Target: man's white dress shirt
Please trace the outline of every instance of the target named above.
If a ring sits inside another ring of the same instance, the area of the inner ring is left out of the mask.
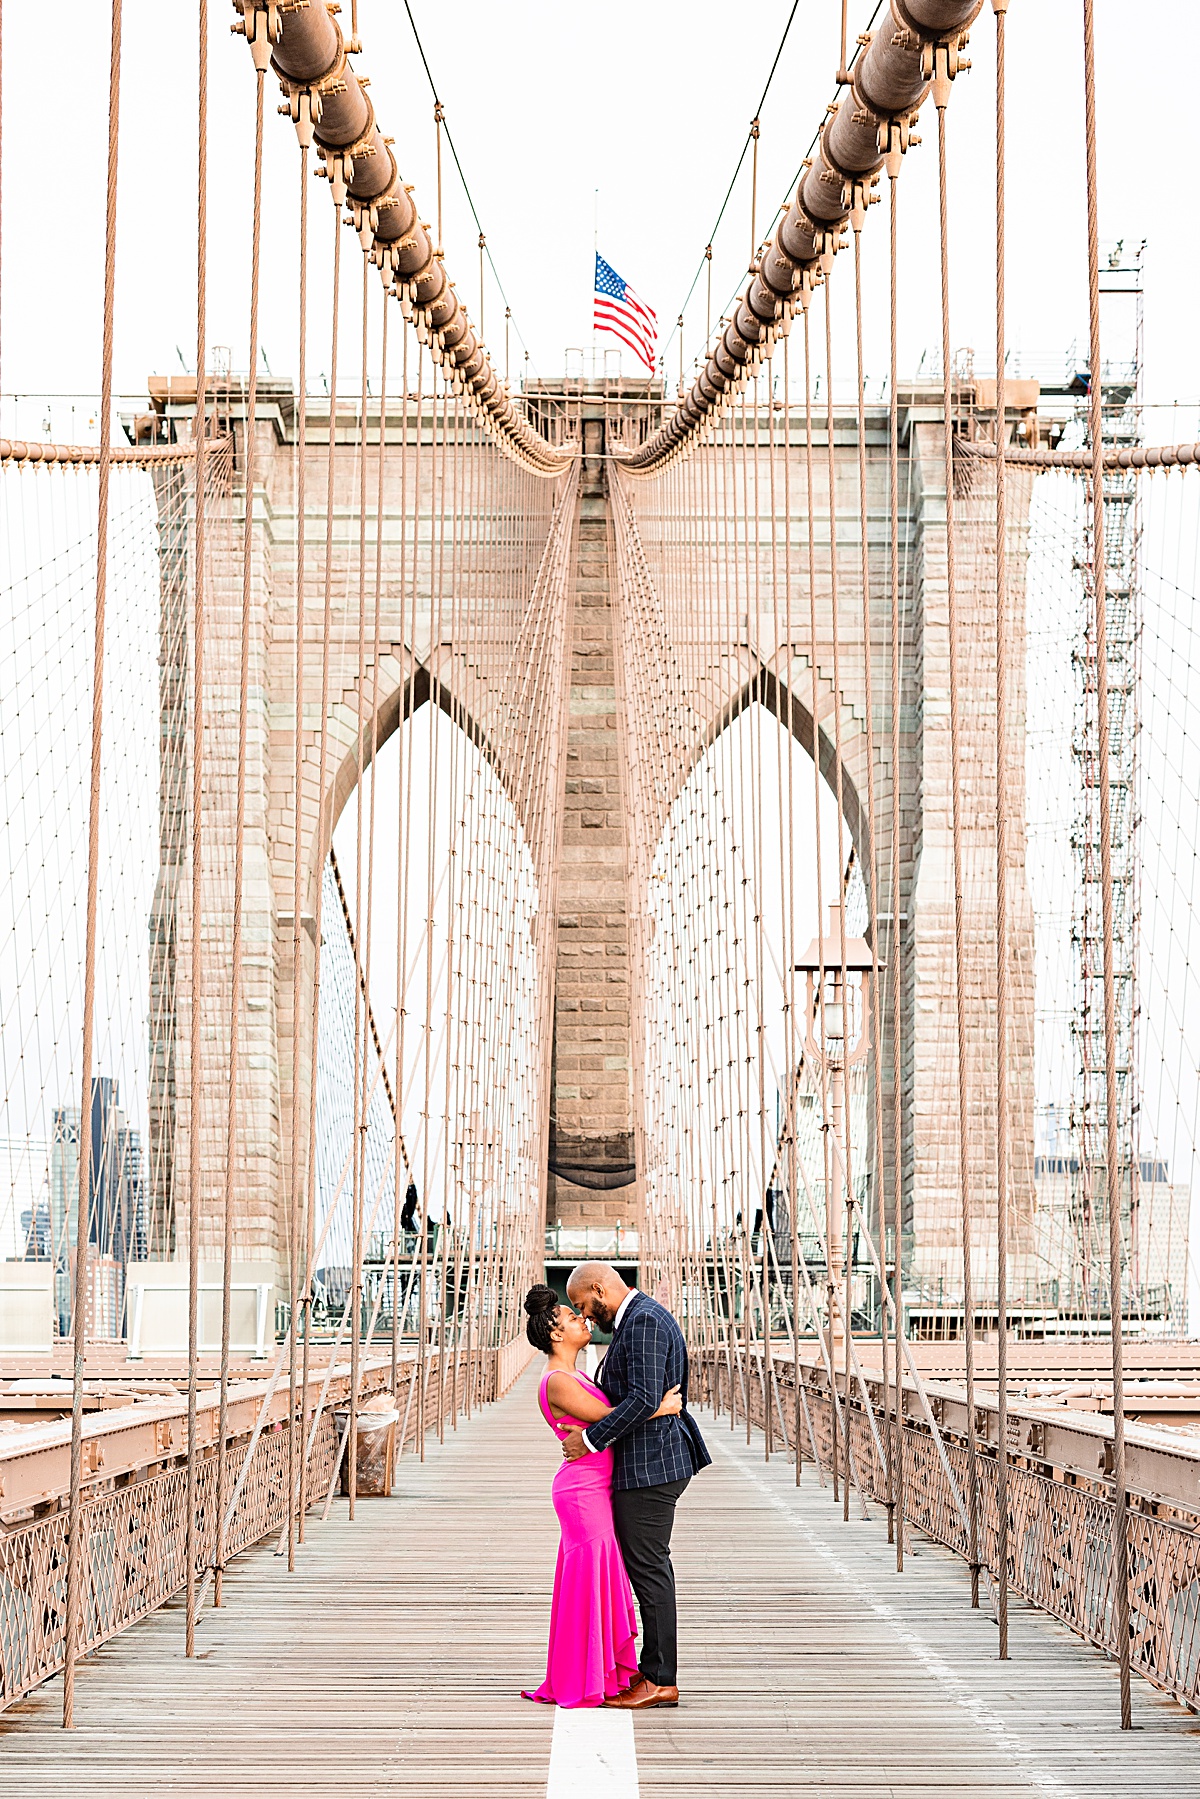
[[[624,1314],[628,1308],[635,1293],[636,1289],[631,1289],[619,1306],[614,1317],[612,1331],[614,1336],[619,1328]],[[589,1440],[585,1429],[583,1433],[583,1441],[589,1452],[593,1451],[593,1446]]]

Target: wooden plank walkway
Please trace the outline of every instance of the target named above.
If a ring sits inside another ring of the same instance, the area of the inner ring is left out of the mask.
[[[181,1609],[175,1605],[106,1647],[79,1670],[76,1733],[57,1729],[60,1681],[0,1717],[0,1794],[17,1799],[175,1794],[244,1799],[245,1794],[525,1799],[546,1793],[556,1715],[516,1696],[541,1676],[557,1530],[547,1494],[559,1451],[536,1413],[531,1373],[503,1401],[430,1448],[424,1465],[405,1457],[395,1499],[362,1503],[353,1527],[342,1509],[323,1527],[315,1518],[295,1577],[265,1548],[234,1564],[224,1611],[205,1615],[194,1665],[184,1659]],[[591,1787],[609,1798],[673,1799],[688,1791],[729,1793],[739,1799],[889,1799],[969,1794],[1005,1799],[1033,1792],[1117,1799],[1200,1798],[1200,1725],[1181,1709],[1135,1682],[1135,1732],[1118,1731],[1115,1671],[1050,1619],[1016,1609],[1011,1663],[996,1662],[994,1625],[968,1608],[964,1570],[940,1549],[920,1543],[897,1579],[880,1520],[847,1524],[808,1466],[798,1495],[791,1468],[708,1419],[715,1461],[682,1502],[675,1541],[681,1594],[682,1706],[635,1720],[637,1780],[620,1766],[622,1716],[563,1713],[550,1796]],[[612,1744],[616,1772],[602,1779],[588,1732]]]

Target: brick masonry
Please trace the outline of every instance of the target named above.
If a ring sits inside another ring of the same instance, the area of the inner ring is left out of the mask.
[[[305,990],[311,987],[322,759],[319,747],[325,418],[309,419],[309,573],[301,619],[310,646],[301,719],[294,712],[295,429],[290,390],[260,394],[254,547],[241,1160],[235,1181],[236,1257],[285,1264],[292,1104],[307,1108],[308,1022],[292,1019],[292,864],[297,829],[305,857],[301,944]],[[550,1153],[548,1217],[565,1224],[636,1219],[627,853],[608,523],[599,463],[586,458],[571,586],[569,712],[560,823]],[[931,1283],[955,1277],[960,1203],[953,1110],[953,895],[950,881],[945,522],[939,397],[916,389],[902,404],[902,573],[906,597],[901,786],[902,884],[898,907],[885,889],[878,909],[904,913],[904,1178],[913,1275]],[[473,532],[471,608],[433,576],[454,557],[435,558],[436,468],[425,432],[390,452],[382,522],[384,610],[378,680],[381,742],[437,677],[461,702],[498,759],[517,756],[488,680],[520,644],[530,578],[546,539],[557,487],[513,468],[482,443],[471,481],[490,522],[485,536]],[[995,700],[989,483],[958,498],[958,595],[963,635],[971,1186],[982,1242],[996,1205],[992,1097],[995,1078],[991,723]],[[235,647],[240,601],[240,492],[236,488],[227,542],[214,545],[209,643],[211,743],[206,830],[212,866],[203,922],[209,969],[204,1001],[202,1257],[219,1255],[224,1167],[224,1074],[227,1063],[228,881],[236,746]],[[814,659],[821,698],[819,732],[827,772],[834,706],[840,706],[851,818],[862,836],[866,767],[860,615],[853,419],[838,420],[838,540],[842,573],[842,693],[834,694],[830,642],[828,518],[819,509],[811,523],[818,556],[818,643],[810,643],[806,605],[796,611],[790,645],[766,643],[772,612],[759,618],[759,660],[789,688],[802,741]],[[164,858],[156,920],[151,1163],[158,1253],[186,1253],[191,928],[182,857]],[[1015,472],[1010,482],[1012,865],[1014,1244],[1019,1279],[1033,1219],[1032,918],[1024,874],[1024,512],[1032,483]],[[326,793],[338,812],[354,792],[358,716],[357,430],[346,416],[337,453]],[[888,639],[886,415],[876,407],[868,416],[873,633],[879,646]],[[179,682],[163,667],[163,735],[175,758],[163,775],[164,837],[187,830],[187,732]],[[884,653],[875,668],[879,862],[890,867],[891,762]],[[722,659],[702,702],[716,723],[750,677],[738,649]],[[802,586],[809,526],[799,506],[801,451],[794,441],[792,562]],[[293,755],[300,724],[304,773],[299,819],[293,800]],[[189,656],[188,626],[177,618],[163,655]],[[186,554],[186,532],[169,516],[162,526],[175,556]],[[419,495],[418,568],[400,518],[411,517]],[[529,705],[559,704],[535,683]],[[373,580],[374,520],[366,540]]]
[[[570,1226],[634,1220],[635,1198],[625,798],[620,764],[607,510],[602,481],[590,463],[581,496],[573,583],[566,768],[561,822],[548,1222]]]

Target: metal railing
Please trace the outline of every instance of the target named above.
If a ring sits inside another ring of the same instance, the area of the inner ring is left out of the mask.
[[[1013,1407],[1008,1412],[1008,1577],[1010,1588],[1110,1656],[1116,1656],[1112,1586],[1112,1420],[1051,1407]],[[1126,1425],[1129,1473],[1129,1593],[1131,1666],[1148,1680],[1192,1708],[1200,1708],[1200,1443],[1160,1429]],[[794,1451],[798,1416],[801,1458],[832,1466],[834,1410],[824,1365],[800,1355],[805,1404],[797,1404],[795,1371],[789,1354],[776,1351],[768,1368],[760,1351],[738,1354],[708,1347],[693,1355],[703,1390],[717,1410],[738,1412],[763,1430],[769,1413],[771,1435]],[[949,1483],[933,1434],[918,1410],[917,1394],[906,1383],[901,1427],[904,1510],[908,1524],[968,1560],[962,1509]],[[977,1399],[980,1562],[997,1574],[996,1402]],[[886,1507],[893,1500],[886,1467],[880,1460],[861,1395],[852,1392],[849,1409],[852,1470],[864,1495]],[[961,1494],[967,1486],[966,1397],[961,1387],[925,1383],[950,1468]],[[869,1376],[866,1381],[885,1455],[895,1438],[895,1388],[885,1421],[882,1382]]]
[[[154,1399],[101,1415],[85,1424],[83,1445],[85,1492],[82,1514],[83,1603],[78,1653],[90,1652],[168,1602],[186,1583],[187,1408],[182,1401]],[[70,1421],[65,1420],[10,1434],[0,1446],[0,1712],[62,1669],[65,1661],[66,1591]],[[313,1371],[306,1420],[293,1425],[285,1383],[271,1395],[268,1381],[243,1383],[231,1389],[226,1492],[232,1491],[242,1471],[257,1413],[266,1401],[267,1418],[226,1534],[227,1560],[281,1529],[287,1516],[289,1430],[308,1429],[325,1372]],[[465,1405],[495,1399],[515,1380],[533,1353],[519,1338],[498,1348],[429,1354],[425,1362],[423,1422],[427,1431]],[[340,1365],[331,1382],[309,1455],[307,1492],[312,1506],[322,1505],[335,1472],[339,1440],[333,1412],[349,1395],[349,1367]],[[213,1564],[216,1532],[216,1457],[209,1452],[198,1462],[198,1575]],[[418,1365],[411,1359],[400,1365],[397,1396],[405,1445],[416,1437],[418,1409],[409,1402]],[[361,1374],[361,1398],[383,1390],[390,1381],[390,1360],[368,1362]],[[205,1394],[198,1416],[198,1443],[210,1451],[215,1439],[216,1409]]]
[[[634,1259],[639,1255],[640,1240],[638,1230],[618,1225],[612,1226],[577,1228],[562,1226],[553,1226],[547,1229],[545,1236],[545,1253],[553,1258],[582,1260],[593,1257],[614,1257],[624,1260]]]

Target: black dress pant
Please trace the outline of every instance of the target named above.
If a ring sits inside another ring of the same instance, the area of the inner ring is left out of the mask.
[[[618,1490],[613,1493],[613,1511],[616,1533],[630,1580],[639,1603],[643,1633],[638,1665],[642,1675],[655,1685],[677,1685],[677,1627],[675,1582],[669,1549],[677,1501],[689,1482],[686,1478],[656,1486]]]

